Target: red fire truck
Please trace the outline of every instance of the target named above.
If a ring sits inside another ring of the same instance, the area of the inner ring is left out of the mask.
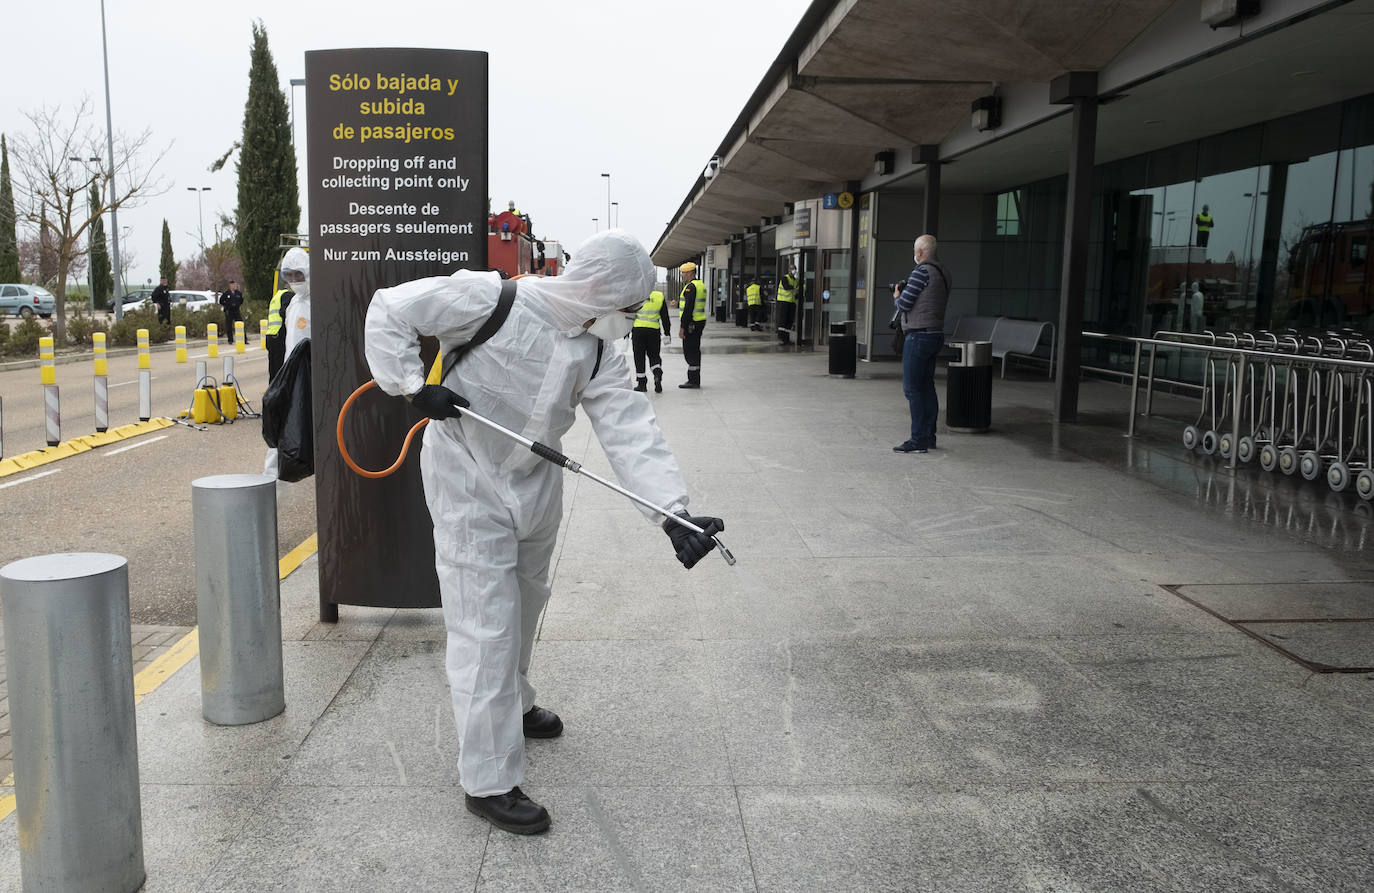
[[[1367,329],[1374,314],[1374,275],[1368,257],[1374,221],[1358,220],[1312,225],[1304,228],[1289,257],[1287,295],[1290,303],[1285,314],[1287,323],[1304,327],[1349,325]]]
[[[563,260],[560,244],[554,241],[538,239],[531,236],[527,219],[507,211],[488,217],[488,263],[490,269],[500,271],[508,277],[531,273],[549,276],[559,275]]]

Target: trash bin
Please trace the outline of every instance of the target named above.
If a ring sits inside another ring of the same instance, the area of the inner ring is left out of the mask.
[[[850,321],[829,324],[829,376],[851,379],[855,377],[857,360],[857,336],[849,333]]]
[[[734,310],[734,324],[738,327],[747,327],[747,309],[745,305],[740,304],[736,304]]]
[[[984,432],[990,427],[993,372],[991,341],[964,341],[950,344],[960,352],[958,357],[950,361],[947,369],[946,426],[953,431],[968,433]]]

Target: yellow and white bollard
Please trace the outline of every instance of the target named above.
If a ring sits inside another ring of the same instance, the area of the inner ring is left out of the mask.
[[[246,334],[244,321],[236,321],[234,324],[234,334],[235,352],[242,355],[246,350]]]
[[[54,340],[51,336],[42,336],[39,341],[41,366],[40,377],[44,392],[46,438],[48,446],[56,446],[61,443],[60,422],[60,396],[55,375]]]
[[[109,426],[108,413],[108,390],[106,344],[106,334],[102,332],[92,332],[94,363],[94,398],[96,431],[100,433],[106,432]]]
[[[259,334],[260,338],[259,345],[260,349],[266,349],[267,325],[266,320],[259,320]]]
[[[208,356],[211,358],[218,358],[218,328],[217,324],[212,323],[207,325],[207,344]]]
[[[137,332],[138,355],[139,397],[139,415],[140,421],[148,421],[151,417],[151,368],[149,346],[149,333],[147,329],[139,328]]]
[[[177,363],[187,363],[186,328],[184,325],[175,326],[175,358]]]

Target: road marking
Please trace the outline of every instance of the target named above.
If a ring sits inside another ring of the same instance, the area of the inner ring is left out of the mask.
[[[25,483],[32,481],[57,473],[63,469],[53,469],[32,475],[32,476],[18,480],[0,484],[0,489]]]
[[[136,675],[134,681],[134,699],[136,704],[157,688],[199,653],[198,628],[194,628],[165,653]],[[313,534],[279,561],[279,575],[283,580],[306,560],[317,551],[318,534]],[[0,782],[0,787],[11,788],[10,792],[0,796],[0,821],[6,820],[16,807],[16,799],[13,790],[14,778],[12,773]]]
[[[104,455],[111,456],[159,441],[167,438],[169,435],[162,435],[160,436],[151,438],[123,447],[105,452]]]
[[[137,384],[137,379],[134,380],[119,382],[107,386],[111,389],[128,385]],[[157,380],[157,376],[151,376],[149,380]]]

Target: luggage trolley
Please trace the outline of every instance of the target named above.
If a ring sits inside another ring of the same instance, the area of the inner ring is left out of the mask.
[[[1342,452],[1327,468],[1325,477],[1332,491],[1341,492],[1349,486],[1353,478],[1357,494],[1364,500],[1374,500],[1374,472],[1371,468],[1371,452],[1374,448],[1374,370],[1361,368],[1353,372],[1344,372],[1349,379],[1351,418],[1349,428],[1344,423],[1345,402],[1340,406],[1341,426],[1344,448]],[[1362,339],[1347,343],[1345,353],[1348,358],[1374,363],[1374,346],[1367,340]]]

